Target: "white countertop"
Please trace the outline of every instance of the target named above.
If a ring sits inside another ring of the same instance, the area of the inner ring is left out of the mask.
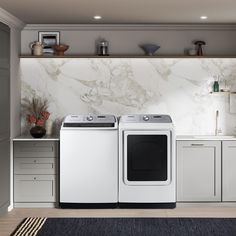
[[[230,135],[216,135],[218,136],[212,135],[177,135],[176,138],[177,141],[192,140],[212,140],[217,141],[215,140],[224,141],[236,141],[236,136]]]
[[[51,136],[45,135],[44,137],[40,138],[33,138],[33,137],[29,135],[25,136],[27,135],[20,135],[22,136],[18,136],[12,139],[14,141],[58,141],[60,140],[59,136]]]
[[[177,141],[182,141],[187,140],[185,141],[192,140],[209,140],[230,141],[236,141],[236,136],[230,135],[220,135],[216,136],[212,135],[177,135],[176,138]],[[18,136],[12,139],[14,141],[59,141],[61,137],[57,136],[49,136],[47,135],[42,138],[33,138],[33,137],[29,135],[25,136],[26,135],[20,135],[22,136]]]

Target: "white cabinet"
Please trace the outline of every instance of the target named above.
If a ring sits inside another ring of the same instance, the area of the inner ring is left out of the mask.
[[[27,206],[26,204],[32,203],[30,206],[38,206],[42,203],[55,203],[57,198],[56,199],[57,185],[57,171],[58,147],[58,142],[54,141],[35,141],[29,140],[31,141],[14,141],[14,200],[15,206],[20,206],[18,207]]]
[[[182,202],[194,202],[221,201],[221,141],[177,141],[177,201]]]
[[[223,141],[222,144],[223,151],[222,152],[222,200],[225,201],[236,201],[236,141]]]

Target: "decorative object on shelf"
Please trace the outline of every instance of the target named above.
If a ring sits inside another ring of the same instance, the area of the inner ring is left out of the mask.
[[[58,45],[54,45],[52,46],[54,50],[55,53],[54,54],[58,56],[64,56],[65,50],[66,52],[69,48],[69,46],[64,44],[60,44]]]
[[[37,138],[43,138],[41,137],[45,136],[46,132],[46,130],[44,127],[40,126],[37,126],[37,125],[35,126],[30,129],[30,135],[31,133],[32,137]]]
[[[45,127],[47,135],[52,135],[53,131],[53,121],[50,119],[49,118],[46,122]]]
[[[142,44],[138,46],[141,48],[142,48],[146,55],[151,56],[153,56],[156,51],[160,48],[160,46],[153,44]]]
[[[202,46],[206,45],[206,42],[205,41],[197,40],[198,41],[194,41],[195,46],[196,44],[197,56],[203,56],[203,51]]]
[[[223,78],[221,80],[220,88],[221,87],[220,91],[223,92],[228,92],[229,94],[230,90],[230,85],[229,87],[227,79]],[[219,79],[221,78],[219,77],[218,77]]]
[[[108,51],[109,43],[107,40],[103,39],[99,38],[101,39],[96,40],[97,55],[100,56],[109,56],[109,55]]]
[[[197,54],[197,50],[194,48],[190,48],[190,50],[189,48],[187,52],[189,56],[196,56]]]
[[[30,47],[32,51],[32,55],[36,56],[40,56],[43,55],[43,51],[44,45],[40,42],[34,41],[36,42],[34,42],[30,44]]]
[[[35,138],[42,138],[46,133],[46,129],[44,128],[45,124],[45,123],[48,119],[50,115],[51,114],[47,111],[48,107],[48,103],[47,99],[43,99],[34,97],[32,100],[27,99],[24,99],[24,104],[23,102],[22,106],[25,111],[27,115],[27,117],[26,119],[29,124],[34,126],[30,129],[30,134]]]
[[[218,81],[214,81],[213,86],[213,92],[219,92],[219,82]]]
[[[53,54],[54,52],[53,46],[56,45],[60,44],[60,32],[39,32],[39,42],[40,42],[44,45],[43,52],[44,53],[48,53]]]

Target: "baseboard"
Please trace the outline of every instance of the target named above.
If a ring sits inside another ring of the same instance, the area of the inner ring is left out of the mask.
[[[175,203],[147,203],[149,204],[143,203],[119,203],[119,206],[117,203],[99,204],[92,204],[60,203],[58,207],[58,203],[14,203],[14,208],[56,208],[61,207],[59,208],[80,209],[94,209],[111,208],[109,209],[115,208],[119,208],[136,209],[134,208],[141,209],[171,209],[176,207],[177,208],[195,208],[202,207],[200,208],[219,207],[223,207],[225,208],[230,207],[228,208],[236,207],[236,202],[180,202]],[[0,208],[0,214],[12,210],[10,205],[6,204]]]
[[[56,203],[38,203],[32,202],[34,203],[14,203],[14,208],[54,208],[58,207],[58,204]]]
[[[8,212],[12,211],[14,208],[15,207],[11,204],[12,205],[8,206]]]
[[[8,212],[9,202],[6,203],[0,207],[0,215],[2,215]]]
[[[189,207],[193,208],[197,208],[200,207],[202,208],[207,207],[205,208],[214,207],[227,207],[231,208],[232,207],[236,207],[236,202],[180,202],[182,203],[178,202],[177,201],[176,207],[181,208],[191,208]]]

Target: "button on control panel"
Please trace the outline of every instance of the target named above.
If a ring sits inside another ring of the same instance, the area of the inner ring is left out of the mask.
[[[91,116],[87,116],[87,120],[90,121],[94,120],[93,119],[93,117]]]
[[[148,121],[149,119],[150,118],[146,115],[144,115],[143,118],[144,121]]]

